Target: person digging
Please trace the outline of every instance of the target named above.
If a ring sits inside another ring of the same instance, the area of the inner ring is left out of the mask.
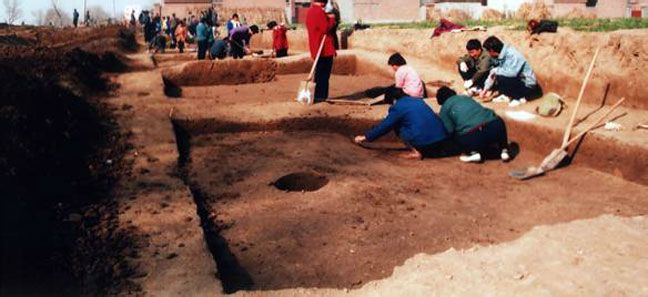
[[[484,107],[469,96],[459,95],[453,90],[444,86],[437,91],[436,99],[441,108],[439,115],[447,132],[461,148],[463,155],[459,157],[462,162],[481,162],[483,153],[491,151],[494,149],[498,151],[502,160],[506,162],[510,160],[508,145],[507,130],[504,121],[492,110]]]
[[[464,87],[466,90],[466,95],[473,96],[478,94],[484,88],[484,84],[490,72],[493,67],[490,55],[485,51],[483,50],[481,42],[476,39],[472,39],[467,42],[466,46],[467,54],[457,60],[458,69],[461,76],[464,81]]]
[[[444,157],[452,154],[455,150],[455,146],[449,138],[441,120],[425,102],[419,98],[407,95],[399,88],[390,88],[385,95],[385,102],[391,105],[387,117],[378,125],[368,131],[363,135],[355,136],[354,142],[360,145],[365,142],[372,142],[394,129],[396,135],[412,150],[399,156],[408,159],[418,159],[440,157]]]

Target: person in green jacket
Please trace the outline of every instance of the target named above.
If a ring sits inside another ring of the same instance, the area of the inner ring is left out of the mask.
[[[463,150],[464,155],[460,156],[460,160],[464,162],[482,162],[482,154],[490,151],[494,148],[499,150],[501,159],[507,162],[510,158],[508,150],[508,142],[506,126],[503,120],[492,110],[484,107],[469,96],[461,95],[457,95],[455,91],[445,86],[438,89],[436,97],[438,103],[441,107],[439,115],[447,132]]]
[[[457,60],[458,70],[464,81],[464,87],[467,91],[467,93],[472,95],[476,94],[484,88],[484,84],[493,66],[491,58],[487,52],[483,50],[481,42],[476,39],[472,39],[467,42],[466,46],[467,54]]]

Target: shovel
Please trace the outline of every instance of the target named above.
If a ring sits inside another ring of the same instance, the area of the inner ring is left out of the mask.
[[[313,78],[317,63],[321,55],[326,38],[326,35],[324,35],[321,42],[318,52],[314,61],[309,75],[305,81],[301,81],[299,89],[297,94],[296,101],[301,103],[310,104],[314,103],[313,92],[314,94],[315,83],[311,83]]]
[[[541,175],[548,171],[555,169],[567,155],[567,147],[574,142],[596,127],[622,103],[626,99],[622,97],[616,104],[611,107],[611,109],[580,133],[565,143],[559,148],[552,151],[542,162],[538,167],[531,166],[525,169],[519,169],[509,172],[510,176],[517,179],[524,180]]]

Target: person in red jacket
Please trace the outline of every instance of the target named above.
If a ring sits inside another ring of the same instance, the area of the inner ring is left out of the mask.
[[[333,59],[336,54],[333,42],[334,38],[332,34],[331,30],[336,24],[334,14],[327,14],[324,9],[327,0],[314,0],[307,13],[306,20],[306,25],[308,33],[309,46],[312,60],[316,57],[323,38],[325,38],[324,44],[321,55],[317,63],[315,71],[315,91],[314,98],[315,102],[320,102],[324,101],[328,98],[329,86],[329,80],[333,64]]]
[[[275,57],[279,58],[288,56],[288,49],[287,28],[283,23],[278,25],[276,21],[272,21],[267,24],[268,29],[272,30],[273,42],[273,50],[275,54]]]

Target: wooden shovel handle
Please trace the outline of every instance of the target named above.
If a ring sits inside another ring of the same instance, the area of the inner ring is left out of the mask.
[[[307,79],[307,81],[311,81],[313,78],[316,67],[317,64],[322,52],[325,42],[326,38],[326,34],[324,34],[324,35],[321,42],[319,47],[318,52],[312,66],[311,70]]]
[[[569,139],[570,135],[577,113],[579,107],[592,71],[600,51],[601,47],[599,46],[596,51],[583,81],[581,87],[573,112],[564,134],[562,146],[566,146]]]
[[[604,115],[600,117],[593,123],[580,133],[576,136],[564,144],[561,148],[563,150],[565,149],[571,144],[580,138],[584,135],[591,130],[592,130],[597,126],[609,115],[626,99],[622,98],[616,103],[611,107],[611,109],[607,111]]]

